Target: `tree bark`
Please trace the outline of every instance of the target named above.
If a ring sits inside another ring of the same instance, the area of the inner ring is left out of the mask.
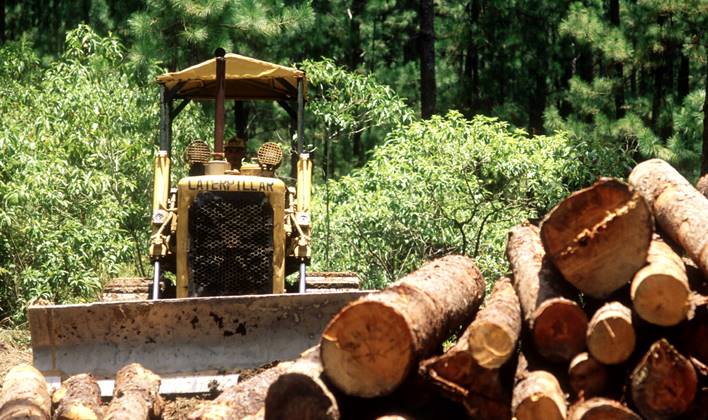
[[[593,357],[604,364],[610,365],[622,363],[630,357],[636,345],[636,336],[632,325],[631,310],[618,302],[610,302],[600,308],[589,321],[587,332],[587,344],[588,350]]]
[[[570,385],[578,399],[582,400],[594,397],[603,394],[607,388],[608,378],[607,368],[595,359],[586,351],[577,355],[571,362],[568,371],[568,376]]]
[[[680,52],[680,61],[678,73],[677,84],[677,90],[678,104],[680,105],[683,100],[688,94],[690,90],[689,80],[690,76],[690,65],[688,56]]]
[[[455,328],[470,322],[484,296],[484,279],[471,258],[459,256],[448,256],[427,263],[421,268],[378,293],[370,295],[348,305],[335,316],[323,332],[321,343],[321,357],[325,373],[335,386],[349,396],[371,397],[387,395],[397,388],[415,367],[417,361],[433,353]]]
[[[650,210],[639,194],[631,191],[627,185],[617,180],[609,178],[602,178],[593,185],[572,194],[555,207],[543,220],[541,226],[541,237],[544,247],[550,258],[566,280],[591,297],[603,298],[627,284],[632,278],[635,272],[644,266],[653,231],[653,223]]]
[[[665,161],[658,159],[652,159],[635,166],[629,177],[629,182],[644,198],[654,213],[658,226],[675,242],[681,245],[688,255],[700,268],[704,276],[708,277],[708,199],[696,190],[690,183]]]
[[[658,419],[671,418],[679,415],[686,411],[693,401],[697,386],[697,377],[693,366],[690,361],[677,352],[664,338],[654,343],[636,367],[631,375],[631,392],[632,398],[640,414],[647,418]]]
[[[624,82],[623,71],[623,62],[616,61],[611,64],[611,72],[615,78],[613,92],[614,90],[615,114],[616,119],[624,118],[625,112],[624,108],[625,104]],[[619,0],[610,0],[609,6],[609,19],[612,26],[619,29],[620,23],[620,4]]]
[[[320,348],[316,346],[303,353],[300,358],[273,382],[268,389],[265,400],[265,419],[276,419],[329,420],[336,420],[340,418],[339,406],[333,393],[325,382],[323,371],[319,356]]]
[[[190,413],[187,418],[191,420],[225,420],[253,416],[257,418],[261,415],[265,416],[265,400],[269,388],[282,374],[286,373],[288,368],[292,366],[294,362],[283,362],[264,370],[252,377],[236,384],[226,389],[215,399],[209,403],[203,405]],[[305,353],[312,351],[315,348],[310,348]]]
[[[101,403],[100,389],[97,382],[91,374],[79,374],[71,377],[62,382],[61,387],[52,394],[52,402],[55,408],[53,418],[55,420],[97,420],[103,418],[103,410]]]
[[[685,267],[680,257],[663,241],[659,237],[655,236],[649,249],[646,266],[636,273],[631,285],[631,297],[634,309],[641,318],[653,324],[663,326],[673,326],[685,319],[690,308],[690,291]]]
[[[555,376],[545,370],[538,370],[530,371],[526,357],[520,354],[515,377],[516,383],[513,390],[511,407],[513,418],[520,420],[533,420],[542,419],[547,420],[566,419],[566,403],[565,396]]]
[[[14,367],[8,371],[4,379],[0,399],[0,419],[9,419],[49,420],[51,411],[51,400],[47,390],[47,384],[42,374],[36,369],[30,365],[26,364],[21,364]]]
[[[428,119],[435,113],[436,107],[436,75],[435,52],[435,36],[434,21],[435,13],[433,0],[421,0],[419,8],[419,19],[420,29],[419,42],[420,64],[420,74],[421,114],[423,119]]]
[[[469,326],[457,343],[442,355],[430,358],[420,363],[419,371],[424,380],[441,390],[448,398],[462,403],[467,413],[471,418],[490,419],[509,419],[511,415],[509,408],[510,404],[510,395],[505,391],[499,369],[490,369],[480,366],[474,357],[470,348],[470,334],[471,330]]]
[[[521,329],[521,310],[519,300],[509,279],[504,277],[496,281],[491,294],[486,303],[469,327],[469,348],[472,355],[481,366],[490,369],[500,368],[510,358],[516,349]]]
[[[349,34],[350,38],[349,57],[349,69],[355,72],[362,63],[363,51],[361,45],[361,30],[360,32],[361,17],[366,6],[366,0],[352,0],[350,8],[350,29]],[[358,165],[362,165],[365,160],[365,156],[361,132],[358,131],[352,135],[352,151]]]
[[[698,181],[696,186],[697,190],[707,198],[708,198],[708,174],[704,174],[706,175],[701,176]]]
[[[132,363],[123,367],[117,372],[112,400],[106,412],[105,420],[125,420],[156,419],[161,417],[163,402],[159,394],[159,389],[161,381],[160,377],[149,370],[136,363]]]
[[[527,223],[513,227],[509,233],[506,254],[513,272],[514,287],[517,293],[525,320],[532,334],[537,351],[544,357],[553,361],[569,360],[585,347],[585,334],[587,326],[587,316],[575,301],[571,300],[572,292],[562,280],[546,258],[539,236],[539,229]]]
[[[568,420],[642,420],[639,416],[627,407],[617,401],[605,398],[592,398],[592,399],[581,401],[571,406],[569,411]]]

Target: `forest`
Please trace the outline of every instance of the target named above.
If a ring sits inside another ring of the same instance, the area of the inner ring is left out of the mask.
[[[24,308],[38,300],[59,303],[93,301],[106,281],[115,276],[151,276],[147,252],[149,233],[152,160],[158,144],[159,92],[154,77],[209,59],[217,48],[305,70],[309,85],[304,139],[315,160],[313,269],[358,271],[366,288],[379,288],[432,258],[456,252],[474,257],[488,279],[509,271],[502,255],[508,229],[524,219],[536,220],[563,197],[603,176],[626,177],[633,164],[652,157],[664,158],[691,181],[708,172],[708,0],[582,0],[578,1],[434,0],[142,0],[0,0],[0,322],[10,326],[25,323]],[[288,116],[274,104],[247,103],[249,148],[267,140],[289,145]],[[174,123],[176,150],[182,150],[191,140],[213,137],[213,106],[191,102]]]

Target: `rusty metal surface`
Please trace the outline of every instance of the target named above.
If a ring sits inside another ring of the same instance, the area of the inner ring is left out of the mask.
[[[131,362],[138,362],[159,374],[169,374],[211,371],[226,371],[239,368],[253,368],[275,360],[290,360],[319,341],[320,334],[333,315],[347,303],[367,293],[363,290],[343,293],[316,293],[194,298],[152,301],[108,302],[74,305],[32,306],[28,311],[32,340],[34,365],[46,375],[66,376],[89,371],[98,377],[112,377],[118,369]]]

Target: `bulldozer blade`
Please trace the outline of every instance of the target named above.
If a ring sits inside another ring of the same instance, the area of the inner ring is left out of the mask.
[[[28,309],[34,364],[44,375],[65,377],[80,373],[92,373],[99,378],[112,378],[120,368],[135,361],[161,375],[192,374],[198,372],[226,373],[238,369],[255,368],[271,362],[295,359],[302,351],[317,343],[326,324],[344,305],[368,293],[363,290],[339,293],[319,293],[207,297],[150,301],[110,302],[70,305],[32,306]]]

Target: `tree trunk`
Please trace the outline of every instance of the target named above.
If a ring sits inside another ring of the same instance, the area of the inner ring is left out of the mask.
[[[163,402],[159,394],[159,389],[161,381],[160,377],[149,370],[136,363],[132,363],[123,367],[117,372],[112,400],[106,412],[105,420],[132,420],[161,418]]]
[[[5,0],[0,0],[0,44],[4,44],[6,40],[5,31],[6,26],[5,23],[6,15],[5,6],[6,8]]]
[[[265,400],[265,419],[277,419],[328,420],[336,420],[340,418],[339,406],[334,395],[325,382],[323,375],[323,369],[319,358],[320,348],[316,346],[303,353],[300,358],[273,382],[268,389]]]
[[[187,418],[191,420],[224,420],[254,416],[258,417],[260,411],[265,416],[265,400],[269,387],[283,374],[292,366],[294,362],[284,362],[264,370],[252,377],[236,384],[226,389],[215,399],[209,403],[203,405],[190,413]],[[311,352],[315,348],[309,348],[305,353]]]
[[[51,400],[47,388],[47,384],[42,374],[36,369],[30,365],[26,364],[21,364],[14,367],[8,371],[4,379],[0,399],[0,419],[9,419],[49,420],[51,411]]]
[[[666,67],[663,61],[664,57],[661,57],[659,62],[654,69],[654,83],[652,105],[651,122],[651,126],[655,134],[659,135],[660,131],[659,122],[659,118],[664,95],[663,90],[664,78],[666,70]]]
[[[350,29],[349,34],[350,38],[349,57],[349,70],[356,71],[362,63],[363,51],[361,45],[361,30],[360,32],[361,17],[366,6],[366,0],[352,0],[350,8],[351,17],[350,18]],[[365,160],[365,155],[362,140],[362,133],[358,131],[352,135],[352,151],[358,165],[362,165]]]
[[[470,322],[484,296],[484,279],[471,258],[459,256],[448,256],[427,263],[422,267],[378,293],[367,296],[346,306],[332,320],[322,333],[321,356],[325,373],[335,386],[348,395],[364,397],[384,396],[395,390],[415,367],[417,361],[435,351],[455,328]]]
[[[613,89],[614,93],[615,111],[616,120],[624,117],[625,113],[624,107],[625,103],[623,68],[623,63],[618,61],[611,63],[610,70],[615,80]],[[609,16],[611,25],[616,28],[620,28],[620,4],[619,0],[610,0],[609,5]]]
[[[544,357],[553,361],[569,360],[584,349],[587,317],[575,301],[571,300],[572,292],[564,283],[545,256],[539,235],[539,228],[529,224],[524,224],[513,227],[509,233],[506,252],[513,274],[514,287],[517,293],[525,320],[532,334],[537,351]]]
[[[530,371],[526,357],[520,353],[515,378],[516,383],[513,390],[511,407],[513,418],[520,420],[535,420],[540,419],[547,420],[566,419],[566,403],[565,396],[555,376],[546,371],[540,370]]]
[[[103,409],[101,405],[101,400],[100,389],[97,382],[91,374],[79,374],[71,377],[62,382],[61,387],[52,394],[52,401],[55,408],[53,420],[97,420],[103,418]]]
[[[657,419],[672,418],[681,414],[687,410],[693,401],[697,386],[697,377],[693,366],[690,361],[678,353],[664,338],[654,343],[636,367],[631,375],[631,393],[633,401],[641,415],[647,418]]]
[[[603,394],[607,388],[608,380],[608,373],[606,367],[595,359],[586,351],[577,355],[571,362],[568,371],[568,377],[570,385],[578,399],[582,400],[594,397]]]
[[[653,231],[653,223],[650,210],[637,192],[633,193],[625,183],[609,178],[602,178],[593,185],[572,194],[555,207],[544,219],[541,225],[541,239],[548,255],[566,280],[591,297],[603,298],[630,282],[635,272],[644,266]]]
[[[646,266],[636,273],[631,285],[631,297],[634,309],[641,318],[653,324],[663,326],[673,326],[685,319],[690,307],[690,291],[685,267],[680,257],[663,241],[656,235],[649,249]]]
[[[677,89],[678,105],[682,105],[681,104],[690,91],[689,81],[690,75],[690,65],[688,56],[680,52],[680,61],[678,73],[677,85]]]
[[[605,398],[594,398],[587,400],[578,402],[572,406],[569,411],[568,420],[642,420],[639,416],[631,410],[617,401]]]
[[[602,363],[608,365],[618,364],[627,360],[634,350],[636,342],[636,336],[632,325],[631,310],[617,301],[602,306],[593,316],[588,324],[587,335],[587,344],[588,350],[593,357]]]
[[[434,21],[435,13],[433,0],[424,0],[420,1],[419,14],[420,33],[419,38],[420,72],[421,114],[423,119],[428,119],[435,113],[436,107],[436,75],[435,52],[435,38]]]
[[[659,159],[652,159],[635,166],[629,177],[629,182],[644,198],[653,211],[658,225],[673,241],[681,245],[688,255],[700,268],[704,276],[708,277],[708,200],[672,167],[664,161]]]
[[[490,369],[500,368],[515,352],[521,329],[521,312],[519,300],[509,279],[505,277],[497,281],[483,309],[481,309],[476,318],[469,326],[469,349],[476,361],[483,367]]]
[[[708,65],[707,63],[705,73],[706,71],[705,89],[706,93],[704,98],[703,111],[703,139],[701,159],[701,165],[700,172],[701,176],[708,174]]]
[[[442,355],[430,358],[420,363],[419,373],[429,383],[441,390],[447,397],[455,401],[462,402],[468,415],[472,418],[489,419],[509,419],[511,415],[509,408],[510,402],[510,395],[504,389],[500,369],[490,369],[480,366],[474,357],[470,348],[470,326],[455,344]]]

